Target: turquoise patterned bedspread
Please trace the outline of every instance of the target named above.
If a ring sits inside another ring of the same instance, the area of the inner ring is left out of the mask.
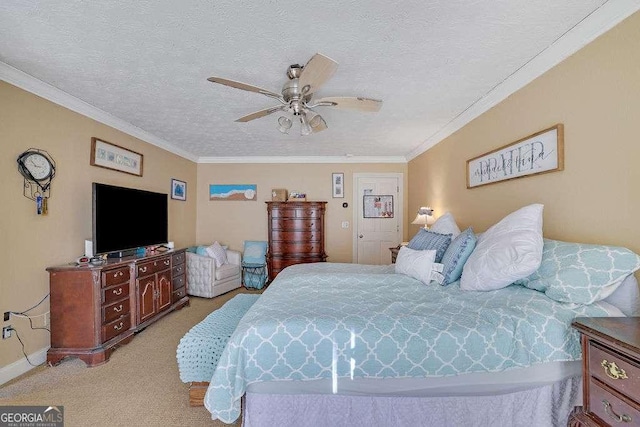
[[[542,293],[516,285],[490,292],[462,292],[457,282],[445,287],[436,284],[426,285],[405,275],[393,274],[393,266],[367,266],[323,263],[286,268],[244,316],[222,355],[205,397],[205,405],[214,417],[230,424],[240,415],[240,400],[248,385],[255,382],[278,380],[302,380],[337,377],[367,377],[371,378],[447,376],[481,371],[492,372],[552,361],[578,360],[581,356],[579,336],[569,325],[576,316],[608,316],[607,311],[595,305],[574,308],[551,300]]]

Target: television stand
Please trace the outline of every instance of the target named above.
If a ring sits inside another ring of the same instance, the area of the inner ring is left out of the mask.
[[[50,280],[50,313],[51,347],[47,353],[47,362],[53,366],[66,357],[78,357],[89,366],[95,366],[106,362],[116,348],[131,341],[136,333],[141,331],[166,315],[189,304],[186,288],[186,259],[185,248],[157,254],[148,254],[116,259],[107,259],[100,265],[65,265],[48,268]]]

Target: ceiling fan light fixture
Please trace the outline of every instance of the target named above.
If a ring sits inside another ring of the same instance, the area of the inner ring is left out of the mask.
[[[300,117],[301,127],[300,131],[302,136],[310,135],[313,131],[313,130],[309,123],[306,113],[304,111],[298,116]]]
[[[314,132],[315,132],[326,129],[327,127],[326,123],[322,116],[314,112],[309,113],[311,116],[308,121],[310,126]]]
[[[286,134],[288,134],[292,126],[292,122],[288,117],[282,116],[278,118],[278,129],[281,133]]]

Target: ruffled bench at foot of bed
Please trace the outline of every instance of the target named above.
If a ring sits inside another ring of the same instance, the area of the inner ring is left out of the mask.
[[[229,339],[235,330],[242,317],[257,300],[261,295],[240,294],[231,299],[189,330],[181,339],[177,348],[177,359],[181,382],[190,383],[189,396],[190,406],[202,406],[204,397],[209,384],[221,355]]]

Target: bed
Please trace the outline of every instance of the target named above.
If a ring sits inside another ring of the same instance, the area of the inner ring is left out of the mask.
[[[503,425],[555,425],[565,423],[570,410],[580,401],[580,348],[578,334],[568,326],[576,316],[625,316],[622,311],[604,301],[586,306],[573,307],[551,301],[538,291],[517,286],[478,295],[462,292],[456,284],[444,287],[434,283],[426,285],[404,275],[394,274],[394,266],[367,266],[348,264],[319,263],[294,266],[285,269],[241,320],[219,363],[206,395],[205,404],[214,417],[232,423],[239,415],[241,397],[246,393],[244,425],[306,425],[299,420],[307,420],[309,425],[412,425],[429,420],[425,425],[466,425],[463,420],[475,420],[471,425],[488,425],[482,419],[501,420]],[[416,355],[401,361],[390,359],[397,354]],[[430,339],[411,340],[420,335],[424,326]],[[389,355],[389,359],[375,360],[378,354]],[[385,337],[400,336],[398,344]],[[425,367],[423,361],[422,354],[429,356]],[[528,414],[514,420],[513,414]],[[537,415],[534,424],[529,414]]]
[[[363,425],[398,426],[431,425],[553,426],[566,424],[570,411],[581,402],[581,351],[578,333],[570,325],[575,317],[623,316],[637,313],[638,285],[633,273],[640,268],[640,257],[625,248],[585,245],[541,239],[541,206],[535,213],[539,238],[527,236],[537,227],[522,221],[508,224],[512,234],[498,228],[498,244],[492,226],[474,246],[466,249],[450,236],[445,246],[465,252],[464,274],[450,277],[446,251],[434,247],[400,250],[397,265],[379,266],[327,263],[294,265],[283,270],[242,318],[222,354],[203,401],[213,418],[228,423],[236,421],[242,409],[244,426],[286,426]],[[445,240],[439,232],[420,231],[413,239],[427,245]],[[470,242],[476,237],[467,229],[459,235]],[[509,257],[513,265],[494,267]],[[532,257],[530,245],[539,253]],[[499,275],[490,275],[492,267]]]

